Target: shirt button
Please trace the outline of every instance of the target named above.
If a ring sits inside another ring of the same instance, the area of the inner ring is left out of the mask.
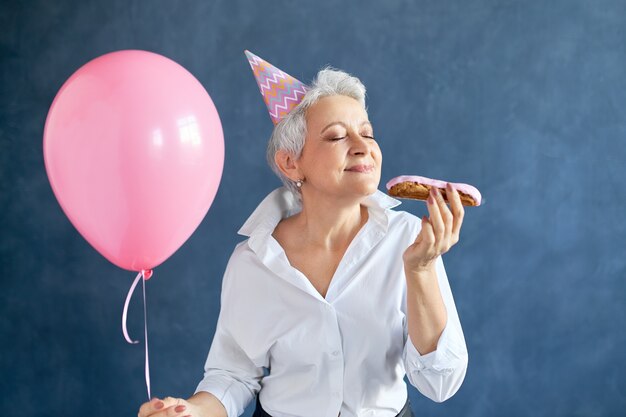
[[[333,351],[332,354],[333,356],[337,356],[339,355],[339,351],[337,350]]]

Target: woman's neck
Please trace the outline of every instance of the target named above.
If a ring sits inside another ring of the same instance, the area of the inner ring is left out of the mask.
[[[315,198],[310,200],[304,199],[302,211],[293,217],[294,227],[299,231],[300,235],[298,239],[302,244],[316,248],[328,250],[345,250],[352,240],[368,219],[368,212],[367,207],[361,205],[359,201],[354,201],[341,203],[334,199]]]

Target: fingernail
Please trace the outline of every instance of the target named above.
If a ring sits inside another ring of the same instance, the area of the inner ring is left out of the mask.
[[[187,408],[183,405],[180,405],[175,408],[175,412],[179,413],[184,411]]]
[[[164,407],[164,403],[159,401],[155,406],[155,409],[162,409]]]
[[[434,200],[432,195],[431,194],[428,198],[428,203],[430,204],[434,204]]]

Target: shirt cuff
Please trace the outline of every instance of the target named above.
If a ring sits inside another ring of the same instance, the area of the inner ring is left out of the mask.
[[[430,370],[436,373],[447,375],[452,373],[455,369],[464,366],[467,362],[467,351],[463,341],[459,342],[451,327],[447,324],[442,333],[438,341],[436,350],[423,355],[418,352],[409,336],[408,336],[404,351],[405,363],[412,369],[420,371],[425,370]]]
[[[227,378],[215,375],[204,379],[201,381],[195,391],[195,393],[202,391],[211,393],[213,395],[220,401],[226,410],[228,417],[236,417],[244,411],[240,409],[236,400],[237,393],[236,389],[232,389],[235,382]]]

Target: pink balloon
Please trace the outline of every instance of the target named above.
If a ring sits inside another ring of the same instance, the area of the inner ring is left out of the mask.
[[[216,109],[209,95],[197,79],[179,64],[158,54],[135,50],[112,52],[94,59],[77,70],[63,85],[53,101],[46,120],[43,145],[46,170],[54,193],[66,215],[86,240],[107,259],[119,267],[133,271],[154,268],[174,253],[192,234],[205,216],[213,201],[221,179],[224,159],[224,143],[221,123]]]

